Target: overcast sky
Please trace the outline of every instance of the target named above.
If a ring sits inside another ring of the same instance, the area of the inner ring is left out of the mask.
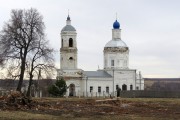
[[[122,33],[122,39],[128,46],[130,50],[129,63],[129,68],[136,69],[142,73],[143,77],[180,77],[180,0],[0,0],[0,30],[2,30],[4,23],[10,19],[10,13],[12,9],[24,9],[35,8],[43,15],[46,28],[46,33],[51,45],[55,50],[59,51],[60,47],[60,33],[61,29],[65,26],[68,12],[68,8],[70,11],[70,16],[72,21],[72,25],[76,28],[77,32],[78,56],[78,67],[84,70],[98,70],[98,64],[101,69],[103,68],[103,49],[106,43],[112,39],[111,33],[112,25],[116,18],[116,12],[118,13],[117,18],[121,25]],[[60,54],[58,51],[55,56],[56,60],[56,66],[60,69]]]

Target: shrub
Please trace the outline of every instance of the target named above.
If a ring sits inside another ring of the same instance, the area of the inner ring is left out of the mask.
[[[62,77],[57,77],[57,79],[55,83],[56,84],[54,84],[50,86],[49,85],[48,92],[52,95],[58,97],[63,97],[66,92],[67,87],[66,83]]]

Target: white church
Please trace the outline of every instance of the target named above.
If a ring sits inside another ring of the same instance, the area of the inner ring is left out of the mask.
[[[129,66],[129,49],[125,42],[121,40],[121,33],[120,24],[116,19],[114,23],[113,22],[112,36],[112,40],[111,40],[105,44],[103,52],[104,54],[104,68],[96,71],[85,71],[81,69],[79,69],[77,65],[78,61],[78,57],[77,54],[78,50],[77,45],[77,34],[76,30],[71,24],[71,20],[69,16],[69,14],[66,21],[66,25],[61,31],[61,37],[60,60],[60,69],[57,70],[57,74],[59,77],[63,77],[66,82],[68,89],[66,94],[69,96],[104,96],[108,96],[110,95],[115,96],[117,93],[117,89],[119,88],[122,90],[144,90],[144,81],[140,73],[140,71],[137,75],[136,70],[137,69],[130,69]]]

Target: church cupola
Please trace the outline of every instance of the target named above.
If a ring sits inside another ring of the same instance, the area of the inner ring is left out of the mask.
[[[120,23],[116,20],[113,24],[113,28],[115,29],[119,29],[120,27]]]
[[[66,21],[66,25],[71,25],[71,21],[69,15],[68,16]]]
[[[70,18],[68,14],[67,20],[70,20]]]
[[[113,24],[112,35],[112,40],[111,40],[105,45],[104,50],[104,69],[126,69],[128,68],[129,58],[129,49],[125,42],[121,40],[121,33],[120,24],[117,20],[117,18]]]
[[[64,29],[61,30],[61,32],[73,31],[77,31],[76,30],[71,24],[71,20],[69,14],[66,21],[66,26],[62,28]]]
[[[112,39],[121,39],[121,33],[120,24],[117,20],[116,18],[116,20],[113,24],[112,35]]]

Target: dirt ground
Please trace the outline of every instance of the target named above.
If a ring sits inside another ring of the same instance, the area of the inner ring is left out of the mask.
[[[10,104],[1,100],[0,101],[0,111],[21,111],[29,113],[47,115],[57,116],[61,116],[68,119],[73,118],[71,119],[75,118],[98,119],[102,119],[106,118],[111,119],[122,118],[123,115],[127,120],[140,119],[144,119],[148,118],[150,120],[154,120],[154,119],[158,120],[160,119],[164,120],[168,119],[169,120],[180,119],[180,100],[178,99],[166,99],[140,98],[142,99],[134,98],[121,98],[107,99],[103,98],[99,99],[95,99],[89,98],[90,99],[80,98],[42,98],[40,99],[33,99],[30,103],[25,105],[21,104],[12,103]]]

